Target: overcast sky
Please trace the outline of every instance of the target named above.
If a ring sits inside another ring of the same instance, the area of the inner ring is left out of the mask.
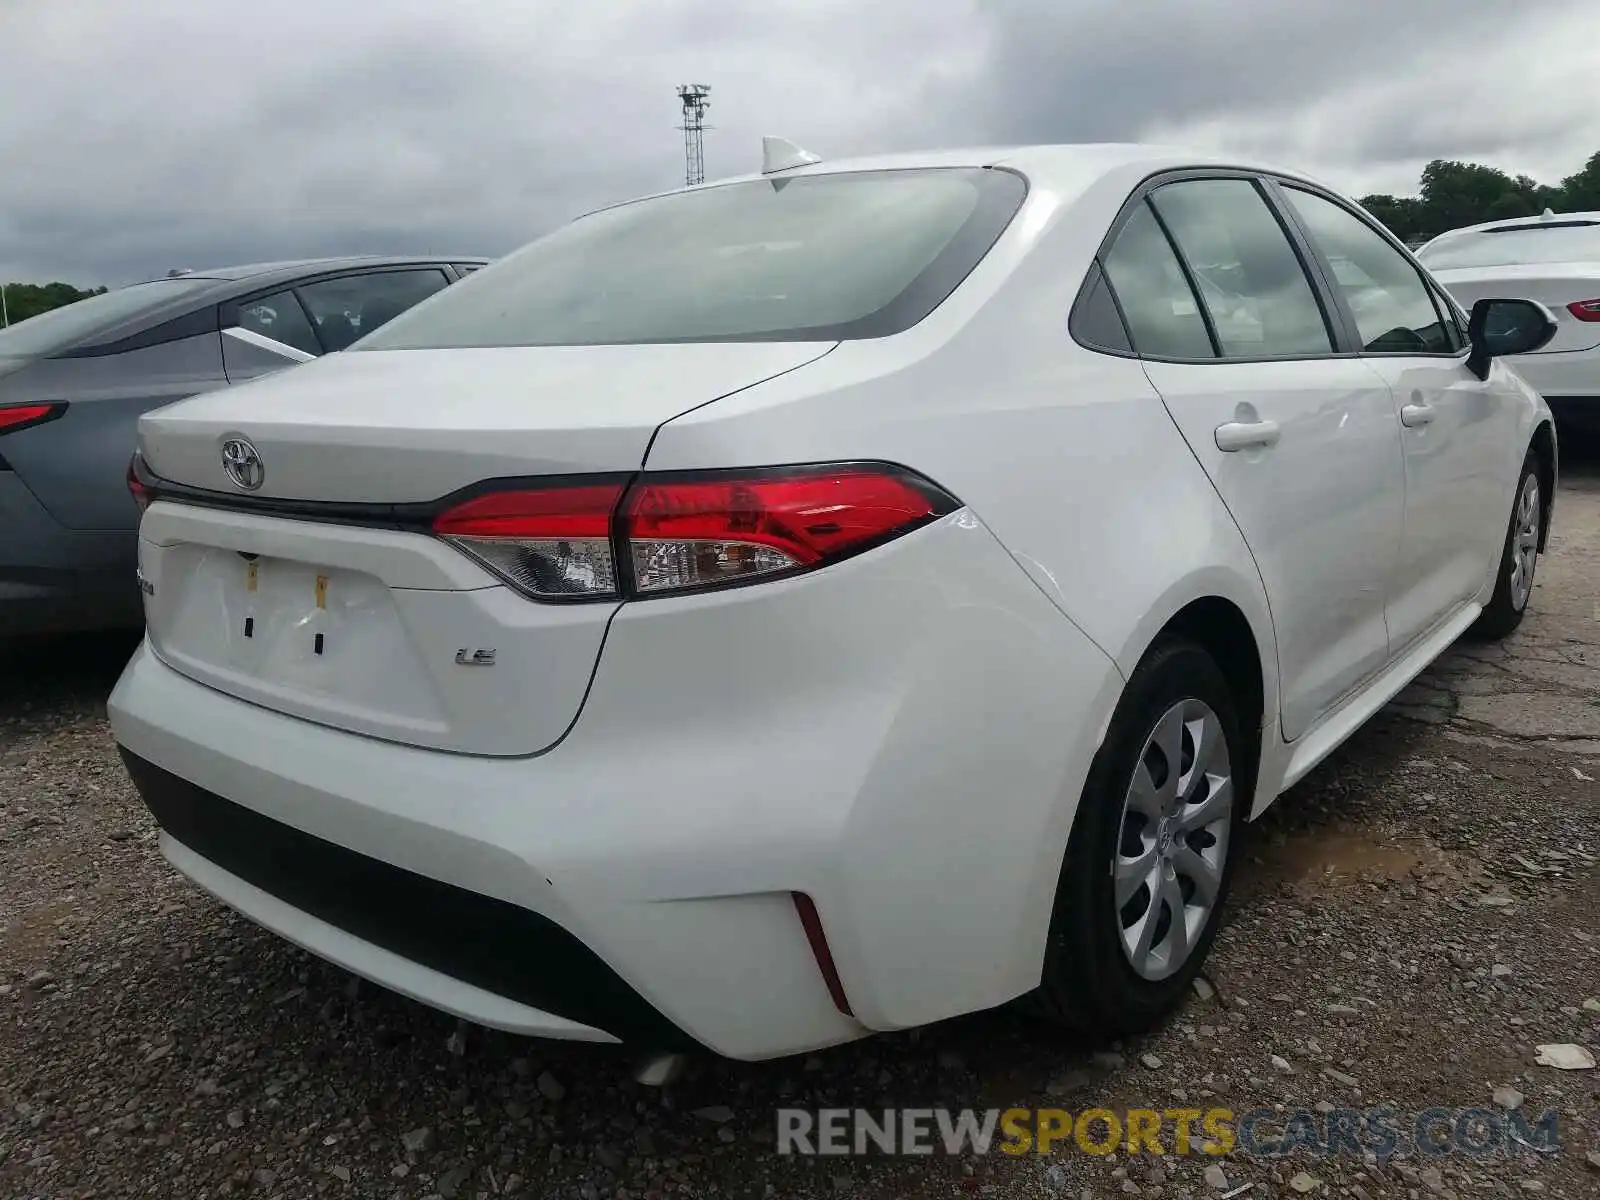
[[[394,251],[499,254],[594,206],[682,183],[676,84],[712,85],[706,164],[709,177],[754,169],[763,132],[787,136],[824,156],[955,144],[1150,139],[1238,150],[1312,171],[1351,191],[1415,192],[1419,168],[1432,157],[1471,158],[1556,183],[1600,147],[1600,0],[853,0],[271,0],[0,0],[0,279],[119,284],[185,267],[321,254]]]

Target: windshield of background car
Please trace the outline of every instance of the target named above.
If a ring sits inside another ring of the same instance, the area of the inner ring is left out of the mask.
[[[159,280],[136,284],[83,299],[20,321],[0,331],[0,357],[28,358],[48,355],[103,330],[165,304],[189,291],[197,291],[216,283],[210,278],[191,277]]]
[[[1021,177],[989,169],[923,169],[826,174],[726,184],[626,204],[579,219],[422,303],[353,347],[353,351],[511,346],[627,344],[674,342],[836,340],[885,336],[912,326],[946,298],[987,253],[1017,210],[1027,189]]]
[[[1577,226],[1557,227],[1541,226],[1514,227],[1496,232],[1477,232],[1456,236],[1444,235],[1417,252],[1417,259],[1431,270],[1570,262],[1600,262],[1600,223]]]

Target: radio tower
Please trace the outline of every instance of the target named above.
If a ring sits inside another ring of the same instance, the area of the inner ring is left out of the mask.
[[[686,185],[692,186],[703,183],[705,178],[703,142],[704,116],[709,107],[709,85],[690,84],[678,87],[677,91],[681,101],[683,124],[679,127],[685,134]]]

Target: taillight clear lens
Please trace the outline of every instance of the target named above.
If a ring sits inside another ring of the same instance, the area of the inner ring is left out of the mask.
[[[895,469],[851,466],[678,480],[644,478],[629,492],[620,519],[630,548],[635,590],[644,595],[740,582],[810,566],[855,553],[916,527],[949,507],[937,492]]]
[[[1586,322],[1600,322],[1600,299],[1573,302],[1568,305],[1568,311],[1578,320]]]
[[[611,518],[624,489],[620,482],[494,492],[470,499],[435,518],[433,530],[525,594],[542,599],[598,599],[619,594],[610,538]]]

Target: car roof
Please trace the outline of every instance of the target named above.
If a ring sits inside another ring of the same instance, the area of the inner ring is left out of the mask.
[[[1536,216],[1488,221],[1448,230],[1436,235],[1435,240],[1462,234],[1494,232],[1524,228],[1565,228],[1579,226],[1600,225],[1600,211],[1585,211],[1565,213],[1557,213],[1548,210],[1544,213]]]
[[[1301,180],[1323,188],[1330,185],[1300,171],[1223,152],[1147,143],[1060,143],[986,146],[907,152],[821,161],[767,175],[756,171],[656,193],[660,196],[736,183],[862,171],[927,169],[960,167],[1013,169],[1028,177],[1033,184],[1078,193],[1105,175],[1122,170],[1147,175],[1169,170],[1219,168],[1264,172]],[[623,203],[654,198],[646,195]]]
[[[441,255],[362,255],[273,261],[180,271],[181,277],[270,284],[281,279],[285,280],[303,275],[366,267],[428,265],[445,262],[488,263],[488,258],[470,255],[453,256]]]

